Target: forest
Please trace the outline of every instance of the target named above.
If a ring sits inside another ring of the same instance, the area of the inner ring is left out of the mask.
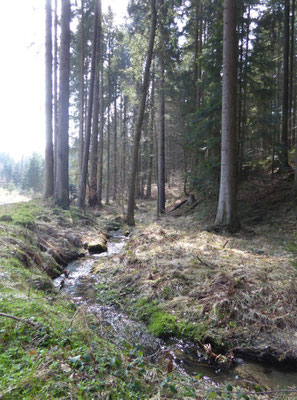
[[[0,195],[6,194],[8,199],[0,204],[0,399],[208,399],[293,400],[297,398],[297,222],[296,215],[297,173],[297,73],[295,0],[128,0],[126,17],[119,22],[115,10],[101,11],[105,0],[44,0],[45,108],[45,157],[35,154],[16,163],[7,153],[0,153]],[[29,197],[18,203],[8,195],[15,190]]]

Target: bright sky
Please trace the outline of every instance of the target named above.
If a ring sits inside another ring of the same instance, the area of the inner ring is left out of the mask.
[[[7,152],[16,159],[20,159],[24,155],[29,155],[35,151],[40,153],[44,152],[45,141],[44,102],[44,79],[45,74],[44,59],[44,34],[45,16],[44,12],[45,0],[12,0],[1,3],[0,34],[2,59],[0,65],[0,111],[1,115],[0,152]],[[127,0],[102,0],[103,9],[104,13],[110,4],[116,16],[116,22],[120,22],[125,12]]]

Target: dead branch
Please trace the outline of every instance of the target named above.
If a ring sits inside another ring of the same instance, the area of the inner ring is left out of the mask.
[[[182,201],[173,207],[174,208],[168,211],[171,212],[172,212],[178,209],[186,203],[187,203],[188,199],[186,199]]]
[[[8,314],[2,313],[0,311],[0,316],[12,319],[20,322],[24,322],[35,328],[39,328],[39,325],[32,322],[26,319],[16,317]]]

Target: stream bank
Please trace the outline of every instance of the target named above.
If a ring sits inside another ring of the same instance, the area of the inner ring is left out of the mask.
[[[69,391],[74,399],[131,399],[226,399],[235,398],[268,399],[268,395],[254,393],[247,395],[251,390],[234,381],[231,395],[229,384],[212,384],[212,380],[205,380],[199,375],[190,376],[175,368],[170,374],[170,360],[166,354],[159,365],[153,365],[143,355],[141,350],[128,343],[125,348],[112,343],[112,328],[104,327],[94,313],[87,313],[84,305],[76,306],[62,293],[54,288],[45,272],[50,264],[46,263],[47,250],[39,248],[44,237],[38,226],[46,224],[47,241],[55,254],[59,243],[70,243],[65,235],[71,232],[79,236],[82,247],[68,246],[79,254],[85,253],[83,234],[92,233],[92,238],[104,230],[108,223],[116,220],[117,210],[109,206],[99,214],[85,214],[74,208],[69,211],[53,209],[42,202],[31,202],[2,208],[0,218],[1,236],[0,295],[0,308],[2,313],[19,318],[19,322],[5,317],[0,317],[0,399],[40,399],[44,394],[57,398],[67,398]],[[94,270],[100,277],[100,283],[96,285],[95,294],[90,281],[88,295],[109,305],[106,309],[107,320],[119,308],[126,313],[120,319],[126,318],[127,312],[144,321],[149,328],[162,334],[165,327],[168,332],[177,328],[181,331],[195,323],[192,305],[187,298],[183,299],[180,292],[185,281],[198,288],[201,281],[193,279],[192,261],[196,269],[210,273],[214,268],[206,251],[200,248],[199,253],[192,253],[192,245],[202,238],[198,231],[192,232],[186,226],[194,226],[190,218],[176,220],[164,219],[157,221],[151,217],[147,202],[138,212],[147,211],[144,219],[139,212],[137,218],[138,226],[122,252],[109,258],[101,257],[96,259]],[[66,262],[65,257],[60,264],[53,263],[55,277],[62,272]],[[274,392],[274,399],[294,399],[295,392],[283,394]],[[192,352],[196,362],[196,355],[187,343],[182,343],[183,351]],[[228,248],[230,241],[222,237],[222,244],[218,248]],[[158,324],[149,324],[154,310]],[[291,270],[280,269],[286,279]],[[25,320],[32,321],[38,328],[29,327]],[[216,255],[216,243],[208,253]],[[201,264],[196,255],[209,266]],[[77,261],[87,261],[89,257],[84,257]],[[50,235],[51,229],[56,235]]]
[[[119,347],[133,346],[142,350],[148,359],[154,362],[159,362],[167,358],[169,354],[172,356],[174,368],[181,373],[193,376],[200,376],[210,384],[220,385],[233,384],[242,385],[251,389],[259,388],[278,389],[296,386],[297,378],[297,372],[286,371],[267,363],[261,363],[235,358],[231,366],[228,362],[220,363],[210,362],[197,345],[187,341],[171,338],[165,341],[149,333],[145,324],[130,317],[125,313],[125,309],[116,298],[116,294],[108,299],[99,297],[105,282],[99,274],[93,276],[92,272],[99,260],[104,263],[109,263],[113,257],[120,256],[122,250],[128,239],[119,232],[110,232],[107,248],[107,252],[96,255],[90,256],[83,260],[78,260],[69,264],[66,269],[66,277],[64,274],[53,282],[57,288],[64,282],[62,290],[79,306],[85,304],[89,313],[96,315],[107,333],[107,337]],[[98,294],[98,286],[101,290]]]

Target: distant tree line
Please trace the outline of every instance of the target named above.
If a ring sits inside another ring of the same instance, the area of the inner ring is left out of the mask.
[[[237,0],[154,0],[144,1],[130,0],[128,7],[129,19],[121,26],[115,26],[113,13],[110,7],[106,15],[102,15],[101,0],[46,0],[46,23],[47,141],[45,163],[45,194],[47,198],[54,196],[57,204],[65,208],[69,207],[69,182],[78,186],[79,206],[101,206],[112,201],[127,205],[127,222],[133,225],[135,198],[151,198],[153,183],[158,187],[158,213],[165,213],[165,186],[170,184],[177,174],[183,176],[185,193],[194,190],[202,196],[217,196],[220,191],[216,224],[239,227],[236,211],[237,184],[245,179],[246,172],[264,165],[271,175],[291,168],[296,144],[296,115],[297,93],[296,70],[296,31],[295,0]],[[69,28],[71,19],[75,21],[72,33]]]
[[[0,153],[0,187],[10,190],[16,189],[20,191],[32,192],[36,194],[38,193],[42,193],[44,189],[44,159],[39,154],[35,153],[30,157],[21,159],[23,160],[17,162],[7,154],[4,153]]]

